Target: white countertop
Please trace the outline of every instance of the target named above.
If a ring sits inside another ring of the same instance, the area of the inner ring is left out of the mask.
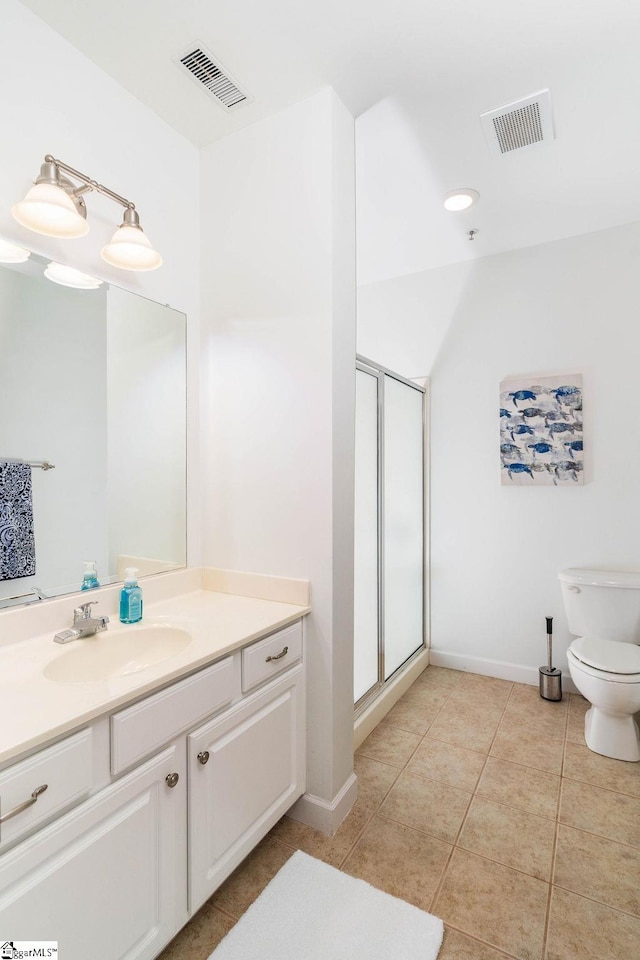
[[[199,589],[146,606],[140,628],[155,624],[167,624],[187,630],[192,638],[186,647],[166,660],[133,673],[104,680],[73,683],[48,679],[43,672],[49,663],[85,643],[107,644],[123,630],[135,630],[137,625],[126,627],[113,618],[106,631],[85,640],[79,639],[63,645],[55,643],[51,632],[18,642],[0,645],[0,703],[2,714],[0,729],[0,765],[36,747],[180,678],[258,638],[287,625],[311,611],[308,606]]]

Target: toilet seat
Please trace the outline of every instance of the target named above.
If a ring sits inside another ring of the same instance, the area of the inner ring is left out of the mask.
[[[640,648],[635,644],[581,637],[573,641],[568,650],[586,671],[595,676],[599,674],[610,674],[612,680],[619,682],[640,682]]]

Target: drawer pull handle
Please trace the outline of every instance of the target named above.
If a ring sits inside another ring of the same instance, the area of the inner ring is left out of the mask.
[[[179,774],[176,772],[167,775],[165,779],[168,786],[172,788],[176,786],[179,780]]]
[[[47,790],[48,786],[47,784],[43,784],[35,789],[32,793],[30,798],[17,806],[4,815],[0,817],[0,825],[35,804],[40,794]]]
[[[275,661],[279,660],[285,656],[288,652],[288,646],[285,646],[280,654],[274,656],[270,655],[266,657],[265,662]]]
[[[208,761],[210,757],[209,751],[202,751],[197,754],[197,759],[201,765],[205,765]]]

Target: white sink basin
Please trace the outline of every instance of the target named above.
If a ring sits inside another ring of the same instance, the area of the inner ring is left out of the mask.
[[[58,656],[45,667],[43,673],[48,679],[66,683],[76,683],[105,680],[129,675],[166,660],[185,649],[192,639],[186,630],[164,624],[156,624],[129,628],[110,635],[108,630],[89,637],[71,641],[72,648]]]

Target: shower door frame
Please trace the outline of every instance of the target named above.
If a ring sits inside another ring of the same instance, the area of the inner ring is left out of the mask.
[[[402,376],[386,367],[357,353],[356,358],[356,369],[375,377],[377,381],[377,601],[377,616],[378,674],[377,681],[355,702],[354,709],[356,718],[379,697],[383,690],[429,646],[429,579],[427,575],[429,557],[428,552],[429,515],[428,506],[428,435],[429,403],[428,380],[421,378],[423,384]],[[384,621],[385,608],[384,585],[384,524],[385,520],[384,503],[384,453],[385,449],[384,426],[384,381],[385,375],[422,393],[422,489],[423,493],[422,514],[423,519],[422,530],[422,644],[385,679]]]

